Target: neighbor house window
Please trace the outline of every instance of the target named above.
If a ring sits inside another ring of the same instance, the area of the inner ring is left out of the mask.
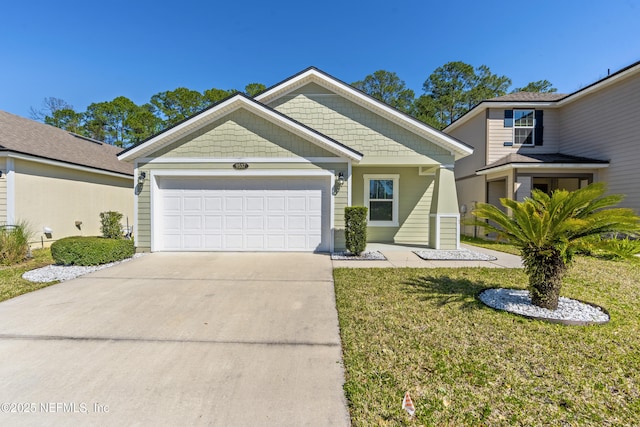
[[[398,213],[399,175],[364,175],[364,193],[365,198],[364,203],[368,210],[368,224],[371,226],[398,226]]]
[[[527,145],[534,145],[535,114],[534,110],[513,110],[514,144]]]
[[[513,128],[513,140],[505,142],[504,146],[520,145],[539,146],[543,146],[543,133],[544,129],[543,122],[544,111],[539,109],[533,110],[510,110],[504,110],[504,128]]]

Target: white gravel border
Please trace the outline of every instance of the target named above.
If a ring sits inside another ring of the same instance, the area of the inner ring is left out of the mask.
[[[600,308],[595,306],[572,299],[560,296],[557,310],[550,310],[532,305],[528,290],[522,290],[499,288],[488,289],[480,293],[479,298],[485,304],[493,308],[521,315],[548,320],[555,320],[570,324],[607,323],[610,319],[609,315]]]
[[[24,279],[33,282],[42,283],[56,281],[62,282],[68,280],[90,273],[114,266],[126,262],[144,255],[144,253],[138,253],[129,258],[115,262],[93,266],[73,266],[51,265],[25,272],[22,276]]]
[[[388,259],[379,251],[365,251],[360,254],[360,256],[356,256],[349,252],[335,252],[331,254],[331,259],[334,260],[381,260],[383,261]]]
[[[424,250],[419,250],[413,251],[417,256],[424,260],[468,260],[491,261],[498,260],[495,256],[490,255],[465,249],[455,250],[448,250],[426,249]]]

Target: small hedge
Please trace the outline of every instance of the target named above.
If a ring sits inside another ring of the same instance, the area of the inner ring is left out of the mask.
[[[358,256],[366,249],[367,231],[367,207],[359,206],[354,206],[350,207],[345,207],[345,223],[346,247],[348,251]]]
[[[115,239],[108,239],[100,237],[69,237],[58,240],[51,245],[51,254],[56,263],[60,265],[78,265],[85,266],[102,264],[113,262],[132,257],[135,251],[133,240]]]
[[[114,239],[119,239],[123,238],[122,228],[120,223],[123,217],[123,214],[115,211],[106,211],[99,214],[101,222],[101,230],[103,238]]]

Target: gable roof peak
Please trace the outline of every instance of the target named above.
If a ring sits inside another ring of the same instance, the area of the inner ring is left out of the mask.
[[[456,159],[464,157],[472,153],[474,149],[467,144],[428,125],[409,115],[383,102],[339,79],[315,67],[311,66],[273,86],[257,95],[254,99],[259,102],[267,104],[286,95],[310,82],[317,83],[329,90],[381,116],[385,117],[399,125],[413,132],[450,151]]]
[[[311,128],[243,93],[238,92],[196,114],[120,153],[118,159],[131,161],[137,158],[148,156],[159,149],[178,140],[183,136],[203,127],[239,109],[244,109],[258,115],[287,130],[338,155],[343,156],[357,162],[363,158],[361,153]]]

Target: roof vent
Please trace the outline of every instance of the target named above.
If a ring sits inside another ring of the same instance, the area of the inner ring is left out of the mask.
[[[72,132],[68,132],[70,135],[80,139],[100,145],[103,145],[104,143],[104,142],[97,140],[84,136]]]

